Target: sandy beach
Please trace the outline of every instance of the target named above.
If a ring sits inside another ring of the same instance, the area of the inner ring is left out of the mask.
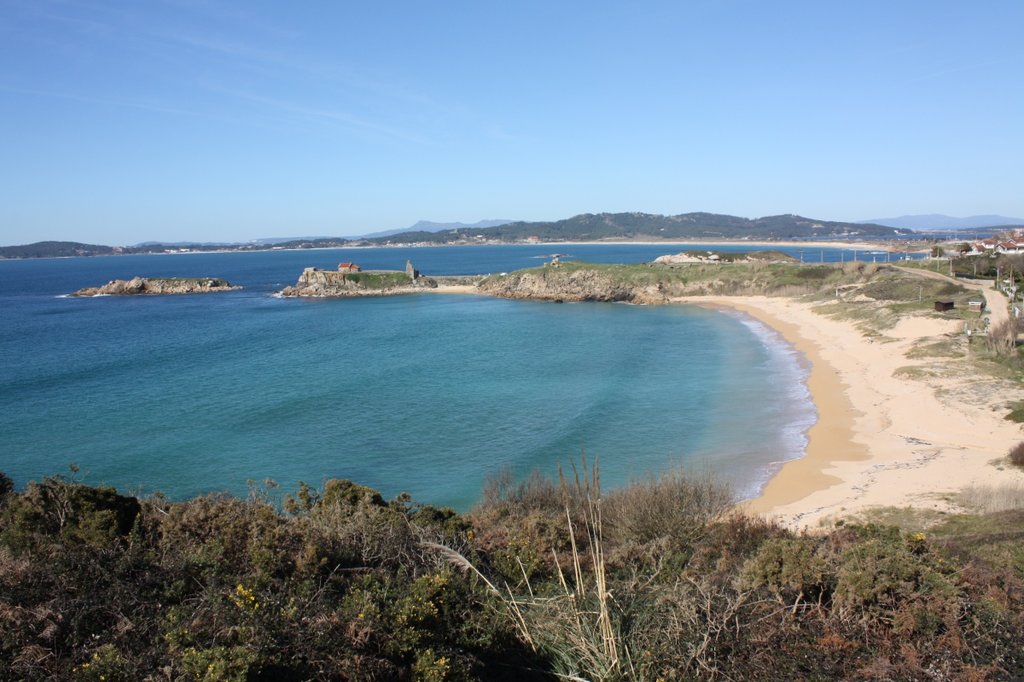
[[[1024,393],[1017,384],[965,371],[935,371],[942,358],[907,358],[908,351],[922,342],[960,334],[961,322],[927,317],[906,317],[882,336],[866,337],[850,323],[814,312],[812,304],[787,298],[751,297],[689,297],[678,301],[733,309],[747,313],[778,331],[806,357],[811,366],[808,385],[818,412],[818,421],[809,431],[805,457],[785,463],[757,498],[746,503],[751,511],[773,516],[793,528],[808,528],[873,507],[891,506],[956,511],[955,493],[968,485],[1024,485],[1024,472],[1004,464],[1008,449],[1024,438],[1022,426],[1004,419],[1008,401],[1021,399]]]

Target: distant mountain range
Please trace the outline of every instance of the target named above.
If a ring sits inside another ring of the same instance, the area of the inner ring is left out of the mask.
[[[636,240],[721,239],[766,239],[771,240],[794,239],[802,240],[830,238],[891,238],[902,234],[911,235],[911,230],[869,224],[823,221],[790,214],[753,219],[710,213],[690,213],[670,216],[632,212],[618,213],[583,214],[553,222],[514,222],[494,227],[474,229],[474,234],[453,235],[448,231],[443,232],[413,231],[375,238],[373,242],[410,243],[450,243],[457,240],[471,241],[477,238],[503,242],[516,242],[536,238],[542,241]]]
[[[522,243],[528,241],[555,242],[631,240],[811,240],[834,239],[890,239],[915,235],[910,229],[866,223],[852,223],[818,220],[791,214],[764,217],[753,219],[712,213],[691,213],[669,216],[636,212],[621,213],[582,214],[567,219],[549,222],[527,222],[483,221],[472,224],[419,222],[410,230],[373,237],[354,238],[328,237],[280,239],[270,238],[235,244],[149,243],[127,247],[115,247],[67,242],[43,242],[22,246],[0,247],[0,258],[24,258],[51,257],[223,250],[246,251],[402,244]]]
[[[997,215],[978,215],[960,218],[939,214],[924,214],[922,215],[906,215],[894,218],[888,218],[874,219],[860,222],[887,226],[897,228],[905,228],[917,231],[946,231],[993,227],[1019,226],[1024,225],[1024,219]]]
[[[507,224],[514,221],[505,219],[487,219],[470,224],[458,222],[443,223],[421,220],[409,228],[403,228],[371,233],[362,237],[366,239],[389,237],[398,234],[413,232],[429,232],[434,233],[451,230],[491,228]]]

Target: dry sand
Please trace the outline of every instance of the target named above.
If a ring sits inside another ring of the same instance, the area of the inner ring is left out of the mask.
[[[1024,397],[1021,387],[964,371],[947,376],[918,378],[899,376],[896,369],[917,366],[924,375],[942,359],[910,360],[905,354],[918,342],[960,333],[960,322],[926,317],[905,318],[882,337],[866,337],[849,322],[832,319],[813,311],[811,304],[791,299],[762,297],[689,297],[678,301],[741,310],[777,330],[812,363],[808,384],[820,418],[809,431],[805,457],[785,463],[757,498],[748,503],[750,510],[775,517],[792,528],[813,528],[828,520],[881,506],[916,507],[955,512],[952,494],[969,485],[1024,484],[1024,472],[1004,465],[1008,449],[1024,438],[1021,425],[1004,420],[1006,402]]]

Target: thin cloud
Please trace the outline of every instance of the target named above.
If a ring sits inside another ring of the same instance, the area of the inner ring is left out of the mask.
[[[260,95],[255,93],[207,85],[206,88],[212,92],[216,92],[277,109],[300,116],[339,123],[351,129],[373,133],[386,137],[421,144],[432,144],[431,140],[416,133],[367,120],[345,112],[310,107],[300,104]]]
[[[399,83],[392,77],[383,73],[373,73],[372,67],[291,54],[255,47],[243,41],[225,39],[215,35],[180,29],[166,29],[149,33],[153,38],[167,44],[202,50],[230,58],[236,64],[243,61],[247,67],[258,69],[269,75],[268,67],[278,74],[281,70],[290,71],[295,75],[312,79],[321,84],[332,83],[388,99],[448,114],[457,112],[451,106],[443,105],[424,93],[404,84]]]

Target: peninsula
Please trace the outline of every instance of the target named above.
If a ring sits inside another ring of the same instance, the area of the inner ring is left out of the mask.
[[[232,285],[222,278],[153,278],[135,277],[129,280],[113,280],[100,287],[90,287],[79,289],[70,295],[77,297],[112,296],[147,295],[172,295],[221,292],[236,290],[242,287]]]

